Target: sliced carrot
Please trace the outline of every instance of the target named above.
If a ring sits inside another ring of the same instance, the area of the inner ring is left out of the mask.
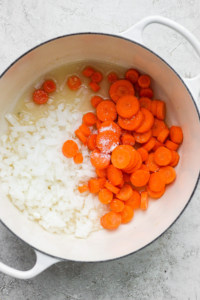
[[[62,152],[64,155],[65,156],[69,158],[73,158],[78,152],[78,145],[72,140],[68,140],[63,144],[62,151]]]
[[[144,192],[141,192],[141,201],[140,208],[143,210],[147,210],[148,206],[148,193],[146,191],[142,191]]]
[[[158,172],[152,173],[150,176],[150,177],[148,185],[151,191],[152,190],[154,192],[158,192],[164,189],[165,187],[165,181],[163,177],[160,173],[159,170]]]
[[[120,190],[121,189],[111,184],[110,182],[106,181],[105,186],[104,184],[105,188],[106,188],[114,194],[118,194]]]
[[[79,129],[87,138],[91,133],[91,132],[89,128],[86,124],[82,123],[84,124],[80,125]]]
[[[132,174],[130,178],[131,179],[131,183],[136,187],[140,187],[145,186],[148,182],[150,177],[150,173],[147,171],[142,170],[138,170],[133,173]]]
[[[120,226],[121,222],[121,216],[120,214],[113,211],[109,212],[103,216],[102,216],[100,221],[103,228],[110,230],[114,230],[118,228]]]
[[[147,165],[146,164],[142,164],[140,168],[140,170],[148,171],[149,172],[150,171]]]
[[[142,97],[139,99],[140,107],[146,108],[147,110],[151,111],[151,102],[152,102],[149,98],[145,97]]]
[[[84,145],[88,144],[87,143],[87,138],[82,132],[80,129],[77,129],[75,132],[75,134]]]
[[[144,119],[144,116],[140,109],[136,115],[135,115],[130,119],[118,117],[118,123],[120,127],[126,130],[131,131],[135,130],[140,126],[141,126],[142,123]]]
[[[160,147],[165,145],[157,140],[156,141],[156,142],[152,150],[152,151],[156,152],[155,151]]]
[[[87,126],[91,126],[95,125],[97,119],[95,114],[91,112],[87,112],[89,113],[84,114],[82,119],[83,123],[87,125]]]
[[[156,139],[153,137],[151,137],[148,142],[143,145],[143,148],[147,150],[149,152],[152,150],[156,143]]]
[[[110,163],[110,155],[108,154],[102,153],[97,149],[96,149],[92,151],[90,155],[90,159],[91,163],[94,167],[98,169],[102,169],[107,168]]]
[[[147,186],[147,190],[149,197],[150,197],[154,199],[158,199],[158,198],[162,197],[165,192],[165,187],[161,190],[157,192],[153,191],[148,187]]]
[[[89,85],[92,91],[93,89],[94,92],[98,92],[100,88],[100,86],[98,85],[99,84],[93,81],[92,80],[89,84]]]
[[[48,100],[49,97],[48,96],[47,92],[45,92],[45,91],[41,89],[38,89],[34,91],[33,96],[33,101],[37,104],[45,104]]]
[[[164,147],[160,147],[155,151],[154,156],[155,163],[159,165],[160,166],[165,166],[169,165],[172,159],[172,154],[170,150],[168,148]]]
[[[151,99],[153,96],[153,90],[150,88],[141,88],[139,92],[139,96],[142,97],[146,97]]]
[[[99,132],[107,131],[110,130],[108,131],[113,131],[113,133],[116,133],[119,137],[121,134],[121,129],[115,122],[111,121],[106,121],[102,123],[101,124],[99,128]]]
[[[178,163],[180,158],[179,154],[175,151],[171,151],[172,153],[172,159],[170,163],[170,166],[175,167]]]
[[[67,81],[67,86],[68,84],[69,89],[74,91],[79,89],[81,85],[81,81],[79,77],[75,75],[73,75],[69,77]]]
[[[121,140],[122,144],[127,145],[129,145],[134,146],[135,142],[135,139],[133,135],[126,133],[128,134],[124,134],[121,138]]]
[[[111,203],[110,202],[110,207],[111,211],[117,212],[117,213],[121,212],[124,208],[124,202],[118,199],[113,199]]]
[[[154,137],[158,137],[158,136],[162,130],[167,129],[167,127],[164,121],[160,120],[156,118],[154,119],[154,123],[152,127],[152,134]]]
[[[159,172],[161,172],[159,173],[163,176],[165,183],[165,184],[169,184],[173,182],[176,178],[176,172],[174,168],[170,166],[168,166],[160,168]]]
[[[125,183],[123,187],[121,188],[119,193],[115,196],[119,199],[125,201],[131,198],[132,194],[133,194],[133,190],[131,186],[129,184]]]
[[[183,133],[181,127],[177,126],[172,126],[170,129],[170,137],[171,141],[177,144],[181,144],[183,140]]]
[[[153,100],[151,103],[151,111],[154,116],[158,115],[157,114],[157,103],[158,101],[157,100]]]
[[[141,108],[141,112],[143,113],[144,117],[144,119],[141,124],[136,130],[137,133],[143,133],[151,129],[153,125],[154,121],[154,118],[151,112],[144,108]]]
[[[102,81],[103,77],[102,73],[98,71],[95,71],[91,76],[91,80],[94,82],[98,83]]]
[[[129,80],[132,84],[135,84],[138,80],[139,76],[139,72],[135,69],[130,69],[128,70],[127,70],[125,74],[125,78]]]
[[[123,174],[121,170],[119,169],[118,169],[112,165],[108,166],[108,167],[106,171],[106,174],[109,181],[115,186],[117,186],[121,184],[123,180]]]
[[[86,77],[91,77],[94,72],[95,72],[93,68],[89,66],[87,68],[86,66],[82,72],[82,74]]]
[[[111,101],[109,100],[105,100],[98,104],[98,105],[96,109],[97,116],[102,122],[109,121],[114,121],[117,117],[117,113],[115,104]]]
[[[106,178],[98,178],[100,189],[103,189],[105,185],[106,181]]]
[[[125,95],[118,99],[116,106],[117,113],[122,117],[125,118],[130,118],[134,116],[132,115],[136,115],[139,110],[140,107],[138,99],[135,96],[131,95]]]
[[[102,178],[106,178],[107,176],[107,169],[106,168],[104,169],[97,169],[95,170],[98,177]]]
[[[169,134],[169,132],[168,128],[166,128],[162,130],[159,134],[157,138],[157,139],[160,143],[164,143],[167,138]]]
[[[140,154],[137,150],[136,152],[136,164],[131,168],[125,169],[125,172],[130,173],[132,173],[139,169],[140,169],[140,168],[142,164],[142,159]]]
[[[156,117],[161,120],[164,120],[165,119],[166,111],[166,107],[165,102],[164,102],[160,100],[157,101],[156,113]]]
[[[56,89],[56,85],[54,81],[52,80],[45,80],[45,81],[42,86],[44,91],[48,93],[51,93],[55,91]]]
[[[131,160],[131,154],[129,150],[124,146],[126,145],[121,145],[117,147],[113,150],[111,157],[112,164],[117,168],[119,169],[123,169],[127,167]]]
[[[104,153],[109,153],[113,151],[119,144],[119,136],[115,133],[112,132],[114,131],[103,131],[98,134],[96,140],[96,145],[99,150]]]
[[[96,147],[96,142],[97,134],[93,134],[89,136],[87,140],[87,145],[90,150],[94,150]]]
[[[109,90],[109,94],[112,100],[117,103],[118,99],[125,95],[134,95],[135,92],[134,91],[133,85],[127,80],[117,80],[111,85]]]
[[[141,88],[148,88],[150,86],[151,80],[149,76],[145,74],[144,75],[140,75],[138,79],[138,83]]]
[[[84,184],[85,185],[78,186],[78,189],[80,193],[84,193],[84,192],[88,191],[88,185]]]
[[[97,118],[95,125],[98,130],[101,126],[102,122],[98,119]]]
[[[148,159],[148,155],[149,155],[147,150],[145,148],[141,147],[136,150],[140,153],[140,154],[143,162],[147,160]]]
[[[134,190],[133,189],[133,193],[131,197],[126,201],[126,205],[130,206],[133,210],[139,209],[140,208],[141,198],[140,193],[138,191]]]
[[[113,83],[118,80],[118,75],[114,72],[110,72],[107,76],[108,81],[111,83]]]
[[[97,107],[99,103],[103,101],[103,98],[99,96],[93,96],[91,99],[91,103],[94,108],[96,108]]]
[[[177,144],[169,140],[168,139],[165,143],[165,146],[169,149],[175,151],[179,148],[179,144]]]
[[[106,204],[110,203],[113,199],[113,193],[107,189],[105,188],[104,188],[100,190],[98,194],[99,201],[104,204]]]
[[[134,133],[134,137],[136,141],[137,142],[141,144],[144,143],[148,142],[149,138],[150,139],[152,135],[152,131],[151,129],[143,133]]]
[[[88,181],[88,186],[90,193],[99,193],[100,189],[100,184],[98,178],[93,178]]]
[[[121,214],[121,223],[124,224],[129,223],[132,219],[134,215],[134,211],[133,211],[132,207],[128,206],[129,205],[124,205],[124,207],[120,214]]]
[[[131,173],[132,168],[136,166],[137,163],[139,158],[139,154],[137,152],[132,146],[128,145],[123,145],[129,152],[131,156],[131,159],[128,165],[126,166],[128,167],[123,168],[124,171],[130,173]]]
[[[149,171],[153,172],[157,172],[159,170],[159,166],[155,163],[154,158],[154,153],[150,153],[145,163],[146,163],[147,168],[148,166]]]
[[[74,162],[77,164],[81,164],[83,161],[83,157],[82,152],[81,154],[80,152],[76,154],[73,158]]]

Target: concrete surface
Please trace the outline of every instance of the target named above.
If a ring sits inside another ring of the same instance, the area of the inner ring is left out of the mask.
[[[198,187],[190,205],[174,226],[170,229],[158,240],[145,249],[131,256],[110,263],[91,264],[67,262],[57,264],[32,280],[24,281],[16,280],[0,273],[0,300],[38,300],[51,299],[62,300],[66,299],[103,300],[135,299],[139,300],[162,299],[195,300],[200,299],[200,222],[199,214],[200,208],[200,187]],[[24,52],[39,43],[62,34],[80,31],[102,31],[112,33],[121,32],[145,16],[155,14],[159,14],[175,20],[189,29],[200,39],[200,0],[134,0],[100,0],[87,1],[53,0],[46,1],[32,0],[0,0],[0,73],[16,58]],[[183,75],[192,76],[200,72],[200,61],[186,41],[175,33],[160,26],[153,25],[145,31],[145,42],[160,54]],[[21,242],[7,230],[4,226],[0,225],[0,260],[18,269],[29,269],[34,263],[34,254],[31,248]]]

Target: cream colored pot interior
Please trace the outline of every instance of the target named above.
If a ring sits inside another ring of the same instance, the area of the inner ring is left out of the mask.
[[[112,259],[131,253],[143,247],[155,239],[173,223],[185,207],[192,194],[196,184],[199,172],[200,160],[199,150],[200,146],[200,131],[198,115],[188,90],[176,74],[159,58],[144,48],[136,44],[118,37],[97,34],[82,34],[60,38],[45,44],[28,53],[15,63],[3,76],[0,81],[0,88],[1,94],[0,101],[1,123],[1,131],[6,130],[3,123],[4,113],[11,110],[23,88],[43,73],[63,63],[85,60],[95,60],[115,63],[127,67],[133,66],[146,73],[150,74],[154,82],[157,97],[167,101],[168,124],[178,124],[183,128],[184,136],[184,142],[180,150],[181,159],[177,169],[177,178],[176,183],[169,187],[163,197],[156,201],[150,201],[149,208],[146,212],[137,212],[133,221],[113,232],[103,230],[93,234],[87,239],[77,239],[64,235],[57,235],[48,233],[35,223],[28,220],[6,199],[1,198],[0,218],[11,231],[26,242],[37,249],[54,256],[66,259],[82,261],[98,261]]]

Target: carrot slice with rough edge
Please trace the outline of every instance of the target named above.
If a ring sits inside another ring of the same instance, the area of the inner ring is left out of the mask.
[[[119,116],[118,119],[118,123],[120,127],[126,130],[131,131],[136,130],[142,123],[144,119],[144,116],[140,109],[137,114],[130,119],[122,118]]]
[[[152,190],[154,192],[158,192],[164,189],[165,187],[165,181],[163,177],[160,173],[159,171],[154,173],[153,172],[150,176],[150,178],[148,184],[148,185],[151,191]]]
[[[110,203],[113,199],[113,193],[107,189],[105,188],[104,188],[100,190],[98,194],[98,197],[101,203],[106,204]]]
[[[147,190],[149,197],[150,197],[154,199],[158,199],[158,198],[162,197],[165,192],[165,187],[160,191],[157,192],[153,191],[148,187],[147,186]]]
[[[165,166],[167,167],[161,167],[159,171],[160,173],[163,177],[165,181],[165,184],[169,184],[173,182],[176,178],[176,172],[174,168],[170,166]]]
[[[91,76],[91,80],[94,82],[98,83],[102,81],[103,77],[102,73],[98,71],[97,71],[93,72],[93,74]]]
[[[48,96],[47,92],[46,92],[41,89],[38,89],[34,91],[33,96],[33,101],[37,104],[45,104],[48,100],[49,96]]]
[[[118,80],[118,75],[114,72],[110,72],[107,76],[108,81],[111,83],[113,83]]]
[[[121,216],[120,214],[113,211],[111,211],[105,214],[105,215],[101,217],[100,221],[103,228],[110,230],[114,230],[118,228],[120,226],[121,222]]]
[[[154,153],[150,153],[145,163],[149,170],[149,171],[153,172],[157,172],[158,171],[160,167],[155,163],[154,158]]]
[[[167,138],[169,134],[169,132],[168,128],[166,128],[162,130],[159,134],[157,138],[157,139],[160,143],[164,143]]]
[[[139,96],[142,97],[146,97],[151,99],[153,96],[153,90],[150,88],[141,88],[139,92]]]
[[[45,81],[42,86],[44,91],[48,93],[51,93],[55,91],[56,89],[56,85],[54,81],[52,80],[45,80]]]
[[[82,122],[88,126],[92,126],[95,125],[97,119],[95,114],[91,112],[87,112],[89,113],[84,114],[82,120]]]
[[[135,142],[135,139],[133,135],[126,133],[128,134],[124,134],[121,138],[121,141],[123,145],[129,145],[134,146]]]
[[[130,69],[128,70],[127,70],[125,74],[125,78],[129,80],[132,84],[135,84],[138,80],[139,76],[139,72],[135,69]]]
[[[98,134],[96,140],[96,145],[99,150],[104,153],[109,153],[113,151],[119,144],[119,136],[111,131],[103,131]]]
[[[141,210],[147,210],[148,206],[148,193],[146,191],[142,191],[144,192],[141,192],[141,201],[140,206]]]
[[[96,96],[96,95],[91,98],[91,103],[94,108],[96,108],[97,107],[99,103],[103,101],[103,98],[99,96]]]
[[[83,134],[81,130],[77,129],[75,132],[75,134],[84,145],[88,144],[87,143],[87,137]]]
[[[141,156],[143,162],[147,160],[148,159],[148,155],[149,155],[147,150],[145,148],[141,147],[137,149],[137,152],[139,152]]]
[[[96,142],[97,134],[93,134],[89,136],[87,140],[87,145],[90,150],[94,150],[96,147]]]
[[[96,109],[97,116],[102,122],[109,121],[114,121],[117,117],[117,113],[115,104],[111,101],[109,100],[105,100],[98,104],[98,105]]]
[[[89,128],[86,124],[83,123],[83,124],[79,126],[79,130],[87,137],[91,134],[91,132]]]
[[[103,169],[97,169],[95,170],[98,177],[102,178],[106,178],[107,176],[107,168]]]
[[[81,85],[81,81],[79,77],[75,75],[70,76],[67,80],[67,84],[69,88],[69,89],[74,91],[79,89]]]
[[[128,206],[129,205],[124,205],[124,208],[120,214],[121,214],[122,221],[120,222],[123,224],[129,223],[132,219],[134,215],[134,211],[133,211],[132,207]]]
[[[81,164],[83,161],[83,157],[82,152],[81,154],[80,152],[76,154],[73,158],[74,162],[77,164]]]
[[[124,208],[124,202],[118,199],[113,199],[111,203],[110,202],[110,207],[111,211],[117,212],[117,213],[121,212]]]
[[[103,189],[104,187],[106,182],[106,178],[98,178],[99,182],[100,189]]]
[[[73,158],[78,152],[78,145],[72,140],[68,140],[63,144],[62,151],[63,155],[69,158]]]
[[[144,75],[140,75],[138,79],[138,83],[141,88],[148,88],[150,86],[151,82],[150,76],[146,74],[142,74]]]
[[[164,120],[166,115],[166,107],[165,102],[164,102],[160,100],[157,101],[156,113],[156,117],[161,120]]]
[[[109,94],[112,100],[117,103],[118,99],[125,95],[134,95],[135,93],[133,85],[127,80],[117,80],[111,85],[109,90]]]
[[[134,190],[133,189],[133,193],[131,197],[126,201],[126,205],[130,206],[130,208],[131,206],[133,210],[139,209],[140,208],[141,198],[140,193],[138,191]]]
[[[172,126],[170,129],[170,133],[169,131],[171,141],[177,144],[181,144],[183,140],[183,133],[181,127],[177,126]]]
[[[84,192],[88,191],[88,185],[85,184],[85,185],[78,186],[78,189],[80,193],[84,193]]]
[[[139,99],[140,107],[146,108],[147,110],[151,111],[151,102],[152,102],[149,98],[145,97],[142,97]]]
[[[144,143],[148,142],[149,138],[150,139],[152,135],[152,131],[150,128],[150,130],[143,133],[134,133],[134,137],[136,141],[137,142],[141,144]]]
[[[133,194],[133,190],[131,186],[129,184],[125,183],[123,187],[121,188],[119,193],[115,196],[119,199],[125,201],[131,198],[132,194]]]
[[[93,68],[89,66],[88,66],[84,68],[82,72],[82,74],[86,77],[91,77],[94,72],[95,72]]]
[[[117,187],[111,184],[110,182],[106,181],[105,186],[104,184],[105,188],[106,188],[114,194],[118,194],[120,192],[120,188]]]
[[[118,169],[112,165],[108,166],[108,167],[106,171],[106,174],[109,181],[115,186],[117,186],[121,184],[123,180],[123,174],[121,170],[119,169]]]
[[[98,130],[99,132],[103,132],[109,130],[109,131],[113,131],[113,133],[116,133],[119,137],[121,134],[121,129],[115,122],[111,121],[106,121],[102,123],[101,124]]]
[[[177,144],[169,140],[168,139],[165,143],[165,146],[169,149],[175,151],[179,148],[179,144]]]
[[[89,86],[91,89],[92,90],[95,92],[98,92],[100,88],[100,86],[98,85],[99,84],[93,81],[92,80],[89,84]]]
[[[156,116],[157,112],[157,104],[158,100],[152,100],[151,105],[151,111],[154,116]]]
[[[99,169],[103,169],[107,167],[110,163],[110,155],[108,154],[102,153],[97,149],[96,149],[92,151],[90,155],[90,159],[91,163],[95,168]]]
[[[88,182],[88,186],[90,193],[98,193],[100,190],[100,186],[99,179],[97,178],[91,178]]]
[[[169,165],[172,159],[172,154],[170,150],[168,148],[164,147],[160,147],[155,151],[154,155],[154,159],[157,165],[158,164],[160,166],[165,166]]]
[[[137,171],[133,172],[130,178],[131,179],[131,183],[136,187],[140,187],[145,186],[148,182],[150,177],[150,173],[148,171],[140,170],[135,170]]]
[[[137,133],[143,133],[151,129],[153,125],[154,121],[154,118],[151,112],[144,108],[141,108],[141,112],[143,113],[144,117],[144,119],[141,124],[136,130]]]
[[[131,154],[129,150],[124,146],[126,145],[121,145],[117,147],[113,150],[111,157],[112,164],[117,168],[119,169],[123,169],[127,167],[129,164],[131,160]]]
[[[143,145],[143,148],[147,150],[149,152],[152,150],[156,143],[156,139],[153,137],[151,137],[148,142]]]
[[[170,166],[175,167],[178,163],[180,158],[179,154],[175,151],[172,150],[172,159],[170,163]]]
[[[156,142],[152,150],[153,151],[155,152],[159,147],[164,146],[164,144],[156,140]]]
[[[130,118],[138,112],[140,107],[138,99],[135,96],[131,95],[125,95],[118,99],[116,106],[117,114],[124,118]]]

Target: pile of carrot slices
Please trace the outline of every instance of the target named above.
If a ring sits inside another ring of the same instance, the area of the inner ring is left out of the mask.
[[[177,151],[183,140],[183,133],[181,127],[177,126],[172,126],[169,128],[165,122],[166,110],[166,104],[161,100],[153,99],[153,91],[151,87],[151,79],[149,75],[145,74],[140,74],[138,70],[130,69],[125,73],[125,78],[119,79],[115,71],[108,74],[107,79],[110,84],[109,92],[109,99],[104,99],[96,95],[91,98],[91,103],[97,112],[89,112],[83,115],[82,124],[75,132],[76,137],[91,151],[90,156],[91,163],[94,167],[96,171],[96,177],[91,179],[86,183],[78,187],[80,193],[88,191],[91,193],[97,194],[100,202],[110,207],[110,211],[101,217],[101,225],[106,229],[112,230],[118,228],[120,224],[124,224],[130,222],[134,215],[134,211],[138,209],[147,210],[148,206],[149,197],[156,199],[160,198],[165,192],[166,186],[174,181],[176,177],[176,173],[174,167],[179,163],[179,155]],[[63,154],[67,157],[73,157],[76,163],[81,163],[83,159],[80,155],[77,144],[73,140],[65,142],[63,146]],[[83,71],[83,75],[91,79],[89,85],[95,92],[99,90],[99,83],[103,78],[102,74],[91,67],[86,67]],[[68,78],[68,87],[72,86]]]

